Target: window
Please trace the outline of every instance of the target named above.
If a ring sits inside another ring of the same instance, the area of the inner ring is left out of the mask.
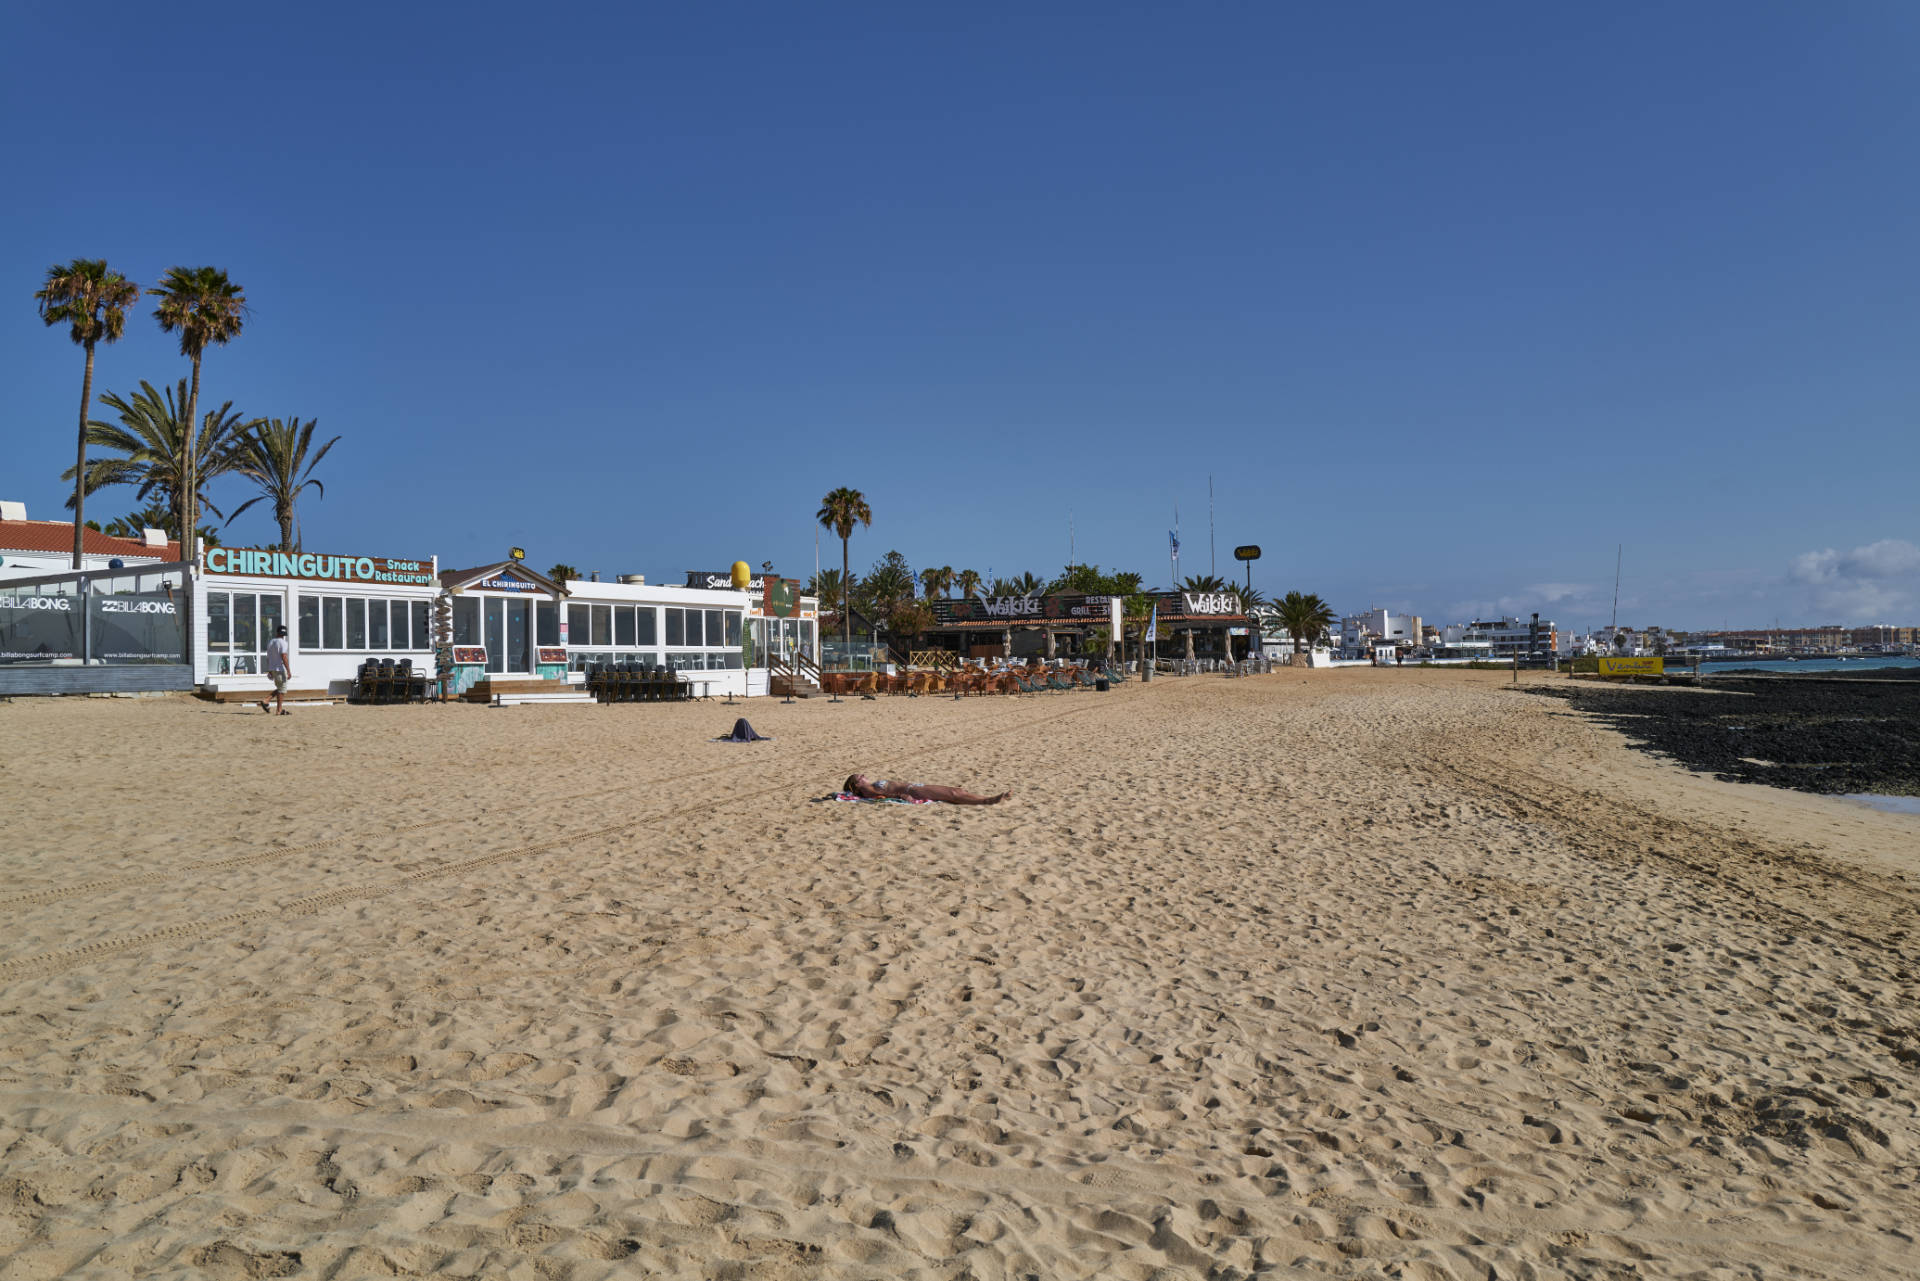
[[[340,649],[344,647],[343,610],[343,600],[337,597],[322,597],[323,649]]]
[[[685,610],[685,644],[690,647],[704,645],[703,611],[696,609]]]
[[[596,605],[591,608],[593,612],[592,625],[592,644],[601,647],[612,645],[612,607],[607,605]]]
[[[666,638],[665,643],[669,646],[677,646],[685,644],[685,610],[677,608],[667,608],[666,613]]]
[[[657,628],[657,611],[654,607],[642,606],[637,609],[638,628],[637,643],[641,645],[654,645],[658,643]]]
[[[259,596],[260,643],[263,653],[270,640],[274,638],[278,628],[284,624],[282,615],[284,600],[282,596],[274,594],[263,594]]]
[[[559,631],[559,605],[552,601],[537,601],[535,609],[536,615],[536,646],[555,646],[560,644]]]
[[[321,646],[320,597],[302,594],[298,598],[298,641],[302,650],[318,650]]]
[[[207,630],[208,646],[210,650],[226,650],[229,641],[230,630],[228,593],[216,592],[207,595]]]
[[[568,631],[567,643],[571,646],[584,647],[591,644],[591,608],[583,604],[569,604],[567,607]]]
[[[742,614],[737,611],[727,611],[726,616],[726,645],[731,648],[739,649],[742,639]]]
[[[366,648],[366,621],[367,603],[364,599],[352,598],[345,601],[346,625],[346,647],[350,649],[361,650]]]
[[[471,596],[455,597],[453,604],[453,644],[463,646],[473,646],[482,644],[480,637],[480,601]]]
[[[418,650],[427,650],[431,648],[430,625],[430,603],[421,599],[411,603],[411,648]]]
[[[635,633],[635,612],[632,607],[620,606],[615,609],[614,618],[614,644],[621,646],[632,646],[636,644]]]
[[[710,647],[717,647],[724,644],[723,611],[716,609],[705,611],[706,622],[705,633],[705,644]],[[737,635],[734,643],[737,644]]]
[[[389,648],[389,602],[382,599],[368,601],[368,643],[370,648],[380,650]]]

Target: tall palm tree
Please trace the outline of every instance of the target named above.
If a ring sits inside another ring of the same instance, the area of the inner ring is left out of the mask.
[[[181,353],[192,361],[191,389],[186,399],[186,422],[197,421],[202,358],[208,345],[224,345],[239,335],[244,324],[246,301],[240,287],[229,279],[224,271],[210,266],[194,268],[170,267],[160,283],[148,291],[159,300],[154,313],[163,333],[179,332]],[[190,531],[197,527],[197,497],[201,487],[196,479],[197,459],[189,451],[182,491],[186,504],[180,528]],[[190,540],[183,538],[182,553],[188,560],[194,556]]]
[[[340,438],[337,434],[307,458],[318,419],[302,424],[295,418],[255,422],[237,444],[231,470],[254,482],[263,492],[237,507],[225,522],[230,525],[241,513],[259,501],[271,500],[281,533],[279,551],[300,551],[303,542],[296,525],[296,504],[299,494],[311,486],[324,497],[324,485],[311,473]]]
[[[826,495],[816,516],[818,523],[839,536],[843,544],[842,597],[843,642],[850,648],[851,632],[851,612],[848,598],[851,581],[849,558],[849,539],[857,523],[871,527],[872,512],[862,492],[846,487],[838,487]]]
[[[1188,576],[1178,589],[1183,592],[1199,594],[1216,594],[1231,590],[1225,580],[1216,575]]]
[[[1013,595],[1030,596],[1041,593],[1046,586],[1046,582],[1030,571],[1026,571],[1012,581]]]
[[[162,500],[168,536],[181,539],[183,559],[190,540],[182,537],[189,475],[198,488],[235,467],[235,444],[246,427],[229,402],[204,414],[198,433],[189,433],[184,408],[189,392],[186,378],[163,393],[145,381],[129,400],[108,392],[101,401],[120,416],[118,425],[95,420],[89,424],[88,443],[120,455],[116,457],[96,457],[88,463],[78,493],[91,493],[108,485],[133,485],[138,501]],[[202,496],[199,500],[218,517],[220,510]],[[77,467],[62,478],[80,476]]]
[[[1291,636],[1295,653],[1303,652],[1311,643],[1324,637],[1335,620],[1333,610],[1316,595],[1291,591],[1276,604],[1275,611]]]
[[[49,267],[44,285],[35,295],[41,318],[46,325],[68,324],[71,340],[86,350],[79,420],[73,526],[72,568],[79,571],[83,566],[84,494],[79,478],[85,471],[91,389],[96,343],[117,341],[123,334],[126,312],[138,301],[140,287],[108,268],[105,260],[76,258],[67,264]]]
[[[978,572],[972,569],[964,569],[955,574],[955,583],[959,588],[964,598],[976,596],[979,592],[982,582],[982,577]]]

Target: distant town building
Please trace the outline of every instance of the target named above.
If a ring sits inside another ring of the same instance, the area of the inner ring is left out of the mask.
[[[1493,620],[1480,620],[1447,626],[1441,629],[1440,644],[1450,646],[1484,643],[1489,645],[1495,658],[1554,652],[1558,644],[1558,633],[1552,621],[1545,619],[1534,620],[1509,616]]]

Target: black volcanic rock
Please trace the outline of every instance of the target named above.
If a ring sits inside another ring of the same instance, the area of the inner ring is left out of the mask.
[[[1920,680],[1862,673],[1860,677],[1714,677],[1702,689],[1570,681],[1532,687],[1531,692],[1563,699],[1625,733],[1638,749],[1670,756],[1687,767],[1725,779],[1827,794],[1856,793],[1920,795]]]

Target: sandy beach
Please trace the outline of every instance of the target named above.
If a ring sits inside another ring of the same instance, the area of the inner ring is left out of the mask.
[[[23,700],[1,707],[8,783],[0,832],[0,1277],[1252,1278],[1891,1277],[1920,1275],[1919,818],[1686,773],[1560,702],[1514,692],[1505,673],[1339,670],[1133,683],[1104,695],[672,706],[321,707],[282,718],[180,698]],[[852,771],[1015,793],[993,809],[824,802]],[[773,743],[710,743],[743,712]]]

